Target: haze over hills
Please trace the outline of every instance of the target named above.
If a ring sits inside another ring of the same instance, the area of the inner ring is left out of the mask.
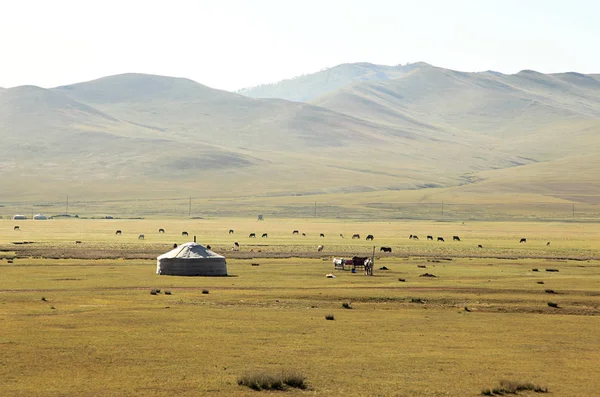
[[[363,63],[342,65],[318,73],[234,93],[216,90],[187,79],[129,73],[50,89],[28,86],[0,90],[0,155],[0,185],[4,200],[39,200],[68,193],[88,198],[192,196],[209,199],[295,197],[299,195],[382,192],[381,200],[401,200],[403,196],[423,200],[438,199],[437,194],[493,196],[495,192],[528,194],[542,201],[557,199],[596,203],[600,182],[593,178],[600,170],[600,163],[593,158],[600,143],[600,76],[569,73],[546,75],[528,70],[509,76],[495,72],[465,73],[435,67],[424,63],[393,67]],[[352,200],[360,204],[362,195],[351,194]],[[414,194],[424,188],[422,197]]]

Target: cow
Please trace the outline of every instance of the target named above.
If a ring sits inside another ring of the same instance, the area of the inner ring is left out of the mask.
[[[360,234],[354,234],[352,237],[352,239],[360,239]]]
[[[323,245],[319,245],[317,248],[318,252],[319,252],[323,251],[324,247]]]
[[[144,234],[140,234],[138,237],[138,240],[144,240],[145,238]]]
[[[526,243],[526,238],[521,238],[519,242],[520,243]]]
[[[299,233],[299,231],[297,230],[293,230],[292,234],[294,235],[298,235]]]
[[[437,241],[440,242],[444,242],[445,241],[443,237],[437,237]]]
[[[116,230],[115,236],[116,235],[121,235],[122,233],[122,231],[120,230]]]
[[[373,241],[374,237],[374,236],[369,234],[366,238],[366,241]]]
[[[433,241],[433,236],[429,235],[427,236],[427,240],[429,240]]]
[[[165,230],[161,228],[157,231],[160,233],[165,233]]]
[[[392,252],[392,248],[390,247],[380,247],[380,251],[387,252],[391,253]]]
[[[325,236],[322,232],[320,235],[321,238],[324,238]]]
[[[249,238],[255,238],[256,237],[255,233],[250,233],[249,236]]]
[[[182,234],[182,236],[188,236],[189,235],[187,231],[183,231]]]
[[[460,236],[453,236],[453,241],[457,241],[459,242],[461,241],[459,237]]]
[[[267,232],[266,234],[265,232],[264,235],[263,233],[261,237],[263,238],[267,238],[268,236]]]
[[[14,226],[14,230],[20,230],[20,227],[18,226]]]
[[[230,229],[228,233],[230,234],[234,234],[234,230],[232,229]]]

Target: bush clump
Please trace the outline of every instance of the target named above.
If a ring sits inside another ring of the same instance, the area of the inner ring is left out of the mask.
[[[352,307],[350,303],[348,302],[344,302],[343,304],[342,302],[342,307],[346,309],[352,309]]]
[[[333,314],[329,314],[325,316],[325,319],[328,320],[335,320],[334,316]]]
[[[481,395],[489,396],[511,394],[517,394],[521,391],[532,391],[538,393],[548,393],[548,387],[542,387],[529,382],[523,382],[508,380],[501,380],[498,386],[494,387],[491,389],[487,388],[482,390]]]
[[[265,390],[285,390],[289,388],[307,389],[306,378],[299,372],[294,370],[271,373],[266,371],[256,371],[248,373],[238,378],[238,384],[258,391]]]
[[[205,289],[203,289],[202,292],[202,294],[209,294],[209,290]]]
[[[559,308],[559,305],[557,303],[549,301],[547,304],[549,307],[558,308]]]

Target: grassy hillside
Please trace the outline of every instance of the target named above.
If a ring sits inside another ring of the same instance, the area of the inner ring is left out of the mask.
[[[463,203],[513,200],[516,192],[527,201],[570,200],[590,204],[599,184],[594,177],[600,169],[592,154],[600,144],[600,80],[597,76],[572,73],[545,75],[528,70],[510,76],[492,72],[462,73],[419,63],[399,68],[356,63],[332,69],[339,78],[323,84],[324,72],[292,81],[301,90],[324,93],[309,104],[278,99],[258,99],[214,89],[187,79],[137,74],[126,74],[50,89],[28,86],[0,90],[1,179],[2,200],[17,209],[20,204],[60,201],[67,195],[91,202],[95,200],[168,199],[194,196],[207,210],[217,214],[240,214],[257,210],[274,214],[305,214],[304,205],[318,201],[331,203],[329,216],[355,213],[384,215],[396,203],[406,201],[425,203],[452,200]],[[561,184],[551,179],[559,171]],[[160,213],[160,201],[150,212]]]

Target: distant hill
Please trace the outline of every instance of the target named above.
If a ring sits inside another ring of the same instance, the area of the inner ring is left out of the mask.
[[[0,186],[5,200],[36,200],[69,194],[93,198],[197,196],[210,200],[215,207],[222,200],[243,200],[283,207],[290,198],[344,194],[346,204],[358,210],[375,196],[380,200],[400,201],[407,198],[425,201],[448,195],[454,199],[485,196],[492,201],[496,190],[508,195],[517,192],[542,200],[550,199],[595,201],[590,193],[600,188],[600,182],[592,176],[600,173],[600,163],[592,160],[600,141],[600,76],[569,73],[546,75],[526,70],[510,76],[495,72],[467,73],[449,70],[422,63],[400,66],[382,66],[363,63],[341,65],[336,68],[261,88],[275,95],[277,90],[297,97],[257,98],[213,89],[188,79],[131,73],[48,89],[31,86],[0,89]]]
[[[254,98],[278,98],[300,102],[308,102],[320,96],[356,82],[386,80],[397,78],[414,69],[427,64],[420,63],[392,66],[377,65],[369,63],[347,63],[323,70],[319,72],[281,81],[277,83],[261,85],[242,89],[237,93]]]

